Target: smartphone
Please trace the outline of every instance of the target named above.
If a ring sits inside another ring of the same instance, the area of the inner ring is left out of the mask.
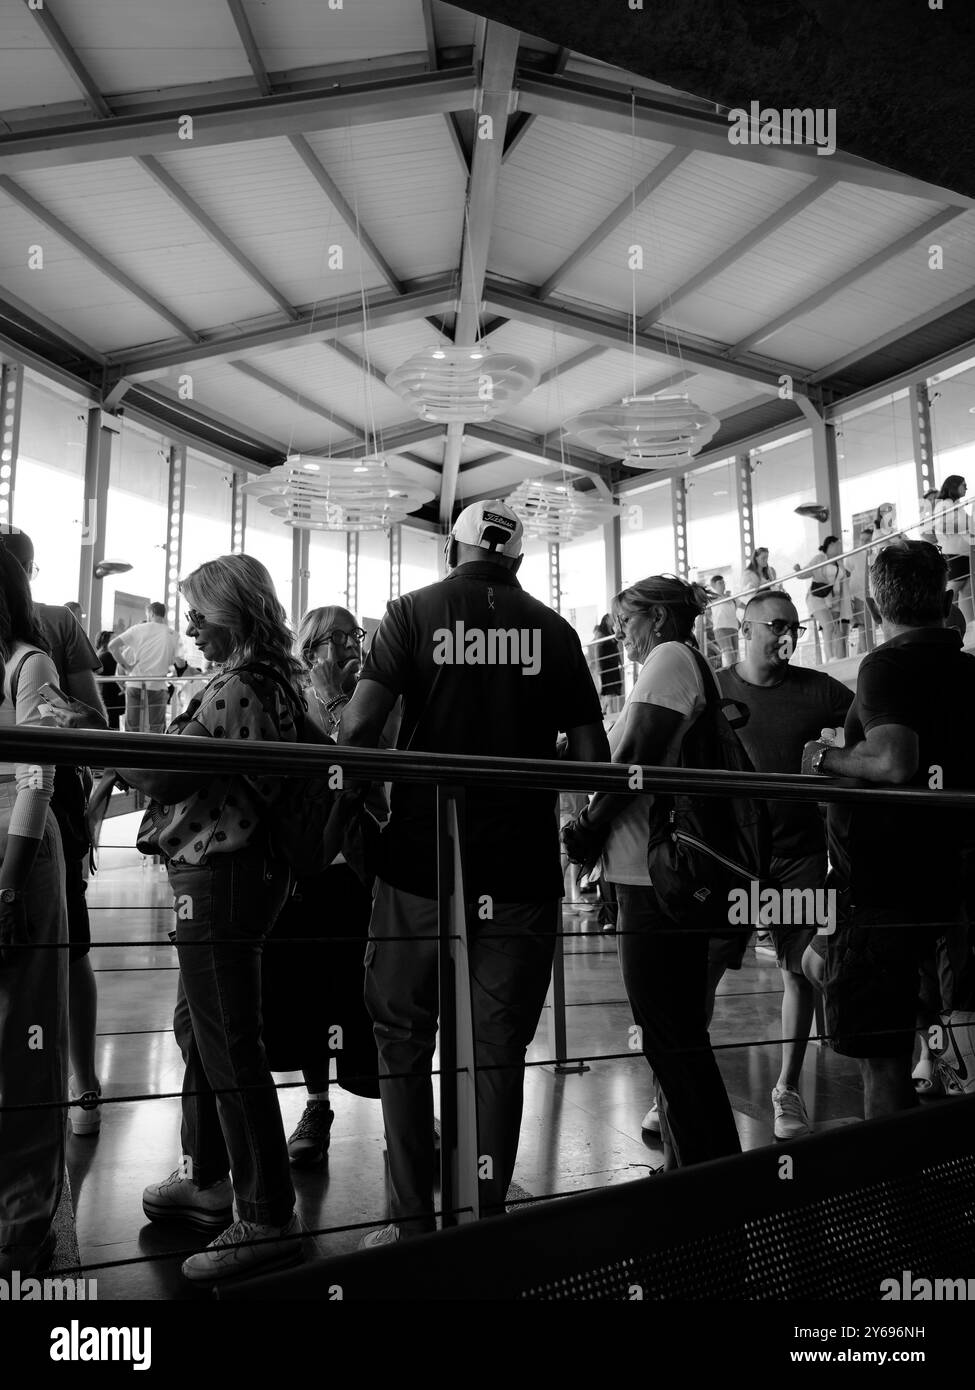
[[[52,704],[61,706],[66,708],[70,706],[70,697],[57,687],[47,682],[40,688],[40,692],[46,701]]]

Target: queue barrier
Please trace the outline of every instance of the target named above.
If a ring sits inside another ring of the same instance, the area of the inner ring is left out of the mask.
[[[175,742],[167,735],[20,726],[0,732],[0,759],[20,763],[88,764],[211,774],[303,776],[339,769],[344,782],[412,780],[436,786],[440,963],[440,1008],[441,1218],[444,1231],[479,1219],[477,1116],[475,1102],[475,1064],[468,957],[468,928],[460,836],[467,787],[518,789],[632,792],[631,768],[621,765],[380,750],[350,747],[271,743],[242,745],[188,737]],[[642,790],[717,796],[733,793],[771,800],[859,803],[888,807],[964,808],[975,812],[975,792],[853,787],[820,777],[642,766]],[[643,1185],[636,1182],[619,1191],[624,1204],[620,1230],[634,1218],[629,1196]],[[694,1174],[723,1165],[710,1164],[667,1177],[665,1191],[673,1191],[672,1182],[698,1181]],[[751,1154],[724,1163],[769,1163],[775,1150]],[[555,1223],[571,1199],[560,1198],[549,1203]],[[510,1216],[484,1223],[493,1227],[502,1220],[505,1233],[513,1228]],[[720,1204],[725,1210],[733,1195],[723,1186]],[[822,1135],[802,1143],[826,1143],[837,1136]],[[122,1103],[126,1097],[114,1097],[102,1104]],[[971,1105],[961,1110],[970,1125]]]

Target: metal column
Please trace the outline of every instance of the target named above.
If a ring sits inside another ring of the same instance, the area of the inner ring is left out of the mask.
[[[831,534],[842,537],[842,516],[839,483],[835,426],[832,421],[826,421],[816,403],[801,395],[795,398],[810,425],[814,467],[814,478],[816,501],[827,506],[829,510],[828,520],[820,525],[820,540]]]
[[[246,495],[240,490],[244,480],[240,474],[235,471],[232,478],[231,550],[233,554],[243,553],[244,549],[246,518]]]
[[[399,598],[401,593],[402,537],[402,527],[399,523],[391,527],[389,533],[389,570],[390,574],[389,595],[391,600]]]
[[[736,498],[738,510],[741,553],[741,570],[744,571],[751,560],[756,544],[755,540],[752,483],[752,466],[750,457],[747,453],[735,457]]]
[[[930,407],[930,396],[926,381],[911,384],[909,390],[915,467],[919,500],[936,486],[934,480],[933,441]]]
[[[679,576],[686,579],[689,573],[687,519],[686,479],[682,475],[672,479],[672,509],[675,544],[675,555],[676,571]]]
[[[480,1215],[478,1177],[480,1161],[496,1163],[498,1155],[479,1155],[476,1096],[476,1067],[467,926],[460,829],[464,808],[464,789],[437,785],[437,819],[440,1023],[441,1183],[442,1224],[444,1228],[477,1220]]]
[[[0,525],[12,524],[15,496],[16,469],[18,461],[24,373],[22,364],[6,363],[0,371],[0,477]]]
[[[292,566],[292,623],[296,628],[308,607],[308,583],[310,576],[310,535],[307,530],[300,528],[293,528]]]
[[[610,599],[622,590],[621,526],[621,518],[617,516],[603,527],[606,583],[606,607],[608,611]]]
[[[105,424],[107,418],[97,406],[88,412],[81,544],[78,597],[83,612],[87,613],[89,636],[102,629],[102,579],[95,576],[95,568],[104,558],[112,446],[116,430]]]
[[[549,583],[549,598],[550,606],[557,612],[561,613],[560,546],[558,541],[548,543]]]
[[[168,623],[178,634],[180,599],[178,584],[182,560],[182,541],[185,498],[186,446],[171,446],[169,453],[168,506],[168,524],[166,550],[166,606]]]
[[[346,606],[353,614],[358,615],[358,571],[359,537],[357,532],[348,532],[347,537],[347,567],[346,590]]]

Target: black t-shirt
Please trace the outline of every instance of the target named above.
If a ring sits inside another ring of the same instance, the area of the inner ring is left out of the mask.
[[[918,768],[908,787],[934,790],[939,781],[945,790],[975,790],[975,743],[967,733],[975,701],[975,660],[962,650],[959,634],[942,628],[912,630],[888,641],[864,658],[859,671],[856,697],[845,722],[846,747],[860,743],[872,728],[894,723],[914,730],[919,740]],[[878,807],[830,804],[828,815],[829,850],[838,887],[850,887],[855,905],[901,908],[905,920],[939,920],[956,912],[962,901],[961,850],[975,843],[975,814],[957,809],[889,809]]]
[[[825,673],[788,665],[781,683],[773,687],[753,686],[740,676],[737,667],[718,671],[717,678],[721,694],[748,709],[749,720],[736,730],[757,773],[800,773],[804,743],[819,737],[823,728],[842,728],[854,697],[851,690]],[[826,829],[819,807],[813,802],[769,801],[774,854],[793,859],[826,851]]]
[[[488,561],[458,566],[447,579],[391,601],[363,666],[362,679],[376,681],[403,698],[403,716],[396,747],[401,750],[544,759],[555,758],[558,733],[602,720],[599,700],[577,635],[563,618],[524,592],[512,572]],[[468,791],[463,856],[467,899],[490,894],[496,902],[541,901],[562,895],[562,878],[557,827],[557,793],[471,787]],[[406,781],[393,784],[390,821],[383,833],[379,875],[392,886],[425,897],[437,897],[435,787]]]

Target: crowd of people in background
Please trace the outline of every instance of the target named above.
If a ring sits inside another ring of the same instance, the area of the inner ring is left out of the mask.
[[[132,729],[237,745],[323,743],[429,752],[664,767],[731,767],[854,778],[861,784],[927,788],[932,765],[948,789],[975,789],[975,758],[956,730],[975,693],[975,666],[945,620],[968,579],[960,552],[894,536],[890,511],[877,511],[868,595],[888,639],[863,659],[855,690],[792,661],[808,622],[834,651],[853,612],[839,538],[826,535],[804,573],[807,613],[789,599],[764,548],[754,552],[738,602],[718,573],[705,588],[671,575],[649,575],[614,596],[587,657],[570,623],[520,588],[523,523],[501,500],[464,508],[445,543],[446,579],[391,601],[367,651],[355,614],[336,605],[311,609],[293,635],[267,569],[247,554],[214,558],[181,580],[187,635],[209,670],[189,668],[161,603],[150,604],[145,621],[90,643],[74,613],[31,602],[32,543],[19,531],[0,544],[0,656],[5,660],[0,723]],[[389,1170],[390,1220],[363,1241],[378,1246],[433,1232],[436,1147],[431,1076],[438,1021],[437,801],[434,786],[394,777],[390,787],[354,783],[329,802],[325,863],[299,867],[281,833],[289,813],[288,778],[246,774],[235,756],[222,774],[118,768],[106,775],[150,799],[136,845],[165,864],[173,894],[178,977],[174,1029],[184,1063],[180,1167],[146,1186],[142,1203],[150,1221],[185,1223],[213,1238],[182,1265],[188,1280],[208,1284],[304,1259],[291,1167],[325,1160],[333,1117],[325,1027],[341,1019],[352,1043],[338,1084],[382,1100]],[[479,785],[468,790],[460,844],[469,939],[482,1214],[502,1214],[519,1147],[525,1059],[548,991],[564,884],[563,856],[612,887],[621,972],[654,1096],[644,1124],[662,1135],[665,1170],[739,1152],[739,1133],[707,1031],[721,974],[739,968],[758,917],[732,918],[728,901],[694,895],[686,866],[665,877],[647,835],[665,801],[637,788],[585,798],[559,832],[556,793]],[[833,1046],[861,1063],[868,1119],[916,1103],[911,1071],[919,1024],[941,1019],[938,1046],[921,1052],[930,1082],[933,1051],[955,1089],[972,1089],[975,1030],[971,929],[975,816],[831,804],[757,802],[754,874],[805,904],[836,895],[835,935],[818,918],[772,924],[783,989],[781,1068],[770,1098],[776,1139],[795,1140],[813,1129],[798,1084],[817,992],[823,993]],[[94,1068],[95,998],[85,895],[84,785],[77,770],[26,764],[0,766],[0,1266],[28,1271],[46,1268],[64,1169],[66,1100],[75,1134],[97,1134],[102,1089]],[[297,1129],[286,1137],[271,1067],[301,1070],[309,1095]],[[471,660],[462,635],[530,634],[532,645],[495,646],[495,660]],[[930,518],[935,535],[965,536],[947,527],[965,480],[948,479]],[[290,941],[314,941],[317,954],[298,958],[265,948],[282,919]],[[695,635],[708,608],[720,671],[710,669]],[[681,893],[693,895],[708,930],[689,930]],[[941,846],[935,892],[918,844]],[[189,675],[200,678],[166,722],[166,705]],[[28,1028],[41,1024],[50,1045],[27,1049]],[[624,701],[624,658],[640,669]],[[333,993],[327,1014],[320,1009],[325,976]]]

